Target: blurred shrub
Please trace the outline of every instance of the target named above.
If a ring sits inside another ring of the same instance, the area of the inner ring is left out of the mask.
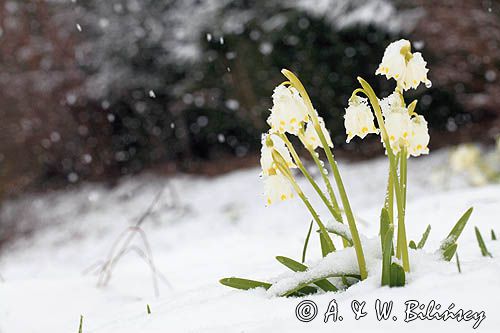
[[[422,13],[413,9],[397,10],[389,0],[266,1],[239,0],[235,1],[182,0],[94,0],[71,2],[49,1],[31,2],[9,0],[2,8],[5,19],[0,31],[0,55],[1,59],[0,94],[2,121],[2,152],[0,156],[0,186],[9,193],[21,192],[28,186],[85,179],[106,179],[168,162],[183,170],[193,169],[198,161],[222,159],[232,156],[240,157],[257,153],[271,101],[272,89],[283,80],[279,70],[285,67],[295,71],[304,82],[318,111],[324,116],[337,146],[342,147],[345,140],[343,125],[343,109],[359,75],[369,80],[376,88],[389,93],[392,84],[373,75],[386,46],[390,41],[407,35]],[[454,92],[435,85],[431,90],[412,92],[414,98],[422,98],[417,110],[426,116],[434,130],[451,131],[472,119],[456,100]],[[433,74],[433,61],[439,57],[439,48],[422,50]],[[374,145],[363,152],[367,155],[380,148],[374,137]],[[359,150],[355,143],[343,148]]]

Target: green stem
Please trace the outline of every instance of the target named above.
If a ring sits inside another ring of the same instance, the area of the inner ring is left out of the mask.
[[[338,222],[343,223],[342,212],[339,205],[327,173],[318,156],[316,152],[305,143],[303,136],[299,132],[299,138],[309,152],[320,172],[322,176],[324,182],[327,188],[327,190],[330,196],[331,201],[335,210],[339,213],[338,218],[334,216]],[[342,238],[342,241],[344,248],[351,246],[346,239]]]
[[[366,263],[359,235],[354,217],[338,168],[330,148],[322,131],[320,126],[318,117],[312,105],[312,103],[305,89],[299,79],[291,72],[283,68],[282,72],[289,80],[296,89],[297,89],[307,105],[310,117],[323,147],[332,170],[333,174],[347,219],[349,227],[351,233],[359,267],[361,279],[364,280],[367,276]]]
[[[390,224],[394,224],[394,216],[393,218],[394,210],[393,208],[394,204],[394,182],[393,180],[391,171],[389,169],[387,188],[385,202],[385,206],[387,210],[389,218]]]
[[[401,255],[403,259],[403,267],[406,271],[410,267],[405,267],[405,262],[409,263],[408,257],[407,244],[406,232],[405,223],[406,199],[407,173],[407,152],[405,147],[403,147],[400,153],[399,159],[400,159],[400,188],[402,200],[402,212],[398,215],[398,248],[397,253]],[[399,215],[401,215],[400,219]]]
[[[311,214],[316,223],[317,223],[321,233],[325,239],[330,250],[331,253],[336,250],[332,240],[325,227],[318,215],[303,192],[293,176],[290,171],[285,165],[284,161],[281,155],[276,152],[276,154],[273,154],[273,159],[277,154],[282,160],[275,160],[276,165],[277,165],[280,172],[289,180],[298,196],[300,197]]]
[[[387,132],[385,126],[381,109],[379,104],[378,99],[370,85],[362,78],[358,77],[358,80],[363,88],[362,92],[367,96],[374,110],[375,116],[380,129],[382,138],[386,149],[390,164],[390,171],[393,180],[398,214],[398,230],[400,227],[404,228],[404,214],[403,197],[402,197],[400,184],[397,173],[397,165],[396,158],[392,150]],[[408,253],[408,247],[405,241],[405,245],[400,247],[402,252],[403,264],[405,271],[409,272],[410,267]],[[399,243],[399,230],[398,232],[398,245]]]
[[[340,211],[335,209],[331,202],[327,199],[322,190],[321,190],[316,182],[304,166],[299,156],[291,143],[285,134],[278,134],[280,138],[284,141],[293,158],[295,163],[299,169],[306,178],[311,184],[315,190],[327,207],[337,221],[342,218],[341,217]]]

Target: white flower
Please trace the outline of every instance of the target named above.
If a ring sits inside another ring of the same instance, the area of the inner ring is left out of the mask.
[[[379,104],[383,113],[384,117],[388,115],[391,112],[404,112],[405,108],[404,109],[403,101],[401,95],[397,92],[393,92],[392,94],[386,97],[379,101]]]
[[[411,136],[409,140],[409,151],[410,155],[414,156],[418,156],[422,154],[428,154],[429,152],[428,145],[430,138],[428,130],[427,122],[423,116],[419,115],[412,118],[411,123]]]
[[[349,101],[349,105],[346,109],[346,113],[344,116],[344,123],[346,130],[347,138],[346,143],[350,142],[350,140],[356,136],[358,136],[363,139],[367,134],[372,133],[378,134],[378,130],[375,128],[374,121],[374,117],[372,112],[367,102],[366,98],[362,98],[357,96],[355,96]]]
[[[411,47],[410,42],[407,40],[402,39],[389,44],[385,51],[382,60],[375,74],[385,75],[389,79],[393,78],[398,81],[404,78],[406,67],[406,61],[404,52],[407,50],[409,51]]]
[[[427,78],[427,74],[429,70],[426,67],[427,64],[420,53],[417,52],[412,55],[406,66],[406,69],[403,81],[403,89],[407,90],[411,88],[416,89],[421,82],[425,84],[429,89],[431,85],[431,81]]]
[[[275,174],[277,175],[264,176],[264,193],[267,205],[268,206],[276,202],[282,201],[293,198],[293,190],[288,180],[284,175],[280,174]]]
[[[410,137],[411,133],[411,123],[410,116],[406,110],[403,112],[391,112],[386,115],[385,120],[385,127],[387,131],[388,137],[392,150],[396,153],[400,151],[402,146],[408,146],[408,141]]]
[[[386,49],[381,63],[376,71],[376,74],[384,75],[389,79],[394,78],[405,91],[411,88],[417,88],[422,81],[427,87],[430,87],[431,83],[427,76],[428,69],[426,67],[427,64],[419,52],[411,53],[411,43],[407,40],[402,39],[390,44]]]
[[[450,157],[450,164],[453,170],[458,172],[463,171],[474,169],[477,165],[479,161],[480,157],[480,150],[476,146],[468,144],[463,144],[455,149],[452,153]]]
[[[275,88],[273,95],[273,106],[271,109],[271,114],[267,120],[273,131],[281,133],[287,132],[296,135],[301,127],[303,122],[307,121],[308,115],[306,105],[299,93],[294,87],[288,87],[281,85]]]
[[[273,160],[272,151],[275,150],[282,156],[286,163],[287,167],[291,168],[296,167],[284,142],[280,137],[275,134],[264,134],[262,137],[261,158],[260,160],[262,171],[264,175],[273,175],[277,173],[278,169]]]
[[[304,133],[304,144],[310,147],[314,150],[319,146],[322,146],[321,141],[311,120],[307,124],[306,129]],[[320,128],[324,136],[329,147],[334,147],[329,133],[325,126],[324,120],[318,116]]]

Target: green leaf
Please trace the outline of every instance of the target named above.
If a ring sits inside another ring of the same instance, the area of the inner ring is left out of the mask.
[[[383,249],[384,246],[384,241],[387,230],[388,231],[390,224],[390,219],[387,208],[383,207],[381,211],[380,220],[380,228],[379,232],[381,240],[381,245]]]
[[[333,273],[335,274],[320,275],[322,276],[312,278],[304,282],[299,284],[285,292],[280,296],[293,296],[294,293],[301,290],[303,288],[312,283],[315,283],[319,281],[327,278],[336,277],[341,277],[343,276],[355,278],[359,280],[361,279],[361,276],[356,274],[349,274]]]
[[[219,281],[222,284],[226,286],[238,289],[244,290],[248,290],[257,288],[261,287],[266,289],[267,290],[273,285],[270,283],[252,280],[233,277],[230,278],[224,278]]]
[[[456,261],[459,274],[460,272],[461,274],[461,268],[459,259],[458,252],[455,253]]]
[[[497,240],[496,235],[493,229],[491,229],[491,239],[493,240]]]
[[[83,315],[80,315],[79,328],[78,332],[81,333],[83,332]]]
[[[320,232],[319,234],[321,249],[323,258],[324,257],[325,257],[331,252],[332,252],[328,245],[328,243],[323,234],[323,233]]]
[[[302,263],[305,262],[307,248],[313,225],[313,221],[311,219],[311,222],[309,228],[304,244],[302,254]]]
[[[442,242],[439,250],[442,255],[444,260],[449,261],[453,258],[455,252],[457,247],[456,243],[472,213],[474,207],[471,207],[464,213],[452,229],[449,234]]]
[[[431,230],[431,225],[429,224],[423,234],[422,237],[417,246],[417,249],[422,249],[424,246],[427,240]]]
[[[453,257],[455,253],[458,246],[457,243],[453,243],[442,252],[442,256],[445,261],[450,261]]]
[[[289,295],[287,296],[291,296],[300,297],[317,293],[317,289],[313,287],[309,286],[304,286],[304,287]]]
[[[390,286],[393,287],[401,287],[405,285],[405,272],[403,268],[403,267],[396,263],[392,263],[391,265],[390,282]]]
[[[282,264],[288,268],[295,272],[302,272],[307,270],[308,268],[307,266],[300,263],[292,259],[285,257],[281,256],[277,256],[276,259]],[[328,292],[329,291],[338,291],[338,290],[332,283],[325,279],[313,283],[324,291]]]
[[[382,249],[382,273],[381,282],[382,286],[391,284],[391,265],[393,249],[394,225],[390,224],[385,233]]]
[[[481,251],[482,256],[487,256],[492,257],[491,253],[488,250],[481,234],[477,226],[476,225],[475,230],[476,238],[480,249]]]
[[[249,290],[261,287],[267,290],[272,286],[272,284],[265,282],[246,279],[232,277],[230,278],[225,278],[220,280],[219,282],[224,285],[230,287],[237,289],[244,290]],[[303,296],[313,294],[317,292],[316,288],[308,286],[302,286],[285,296]]]
[[[409,248],[412,248],[410,249],[416,250],[417,248],[417,246],[413,240],[412,239],[409,243]]]

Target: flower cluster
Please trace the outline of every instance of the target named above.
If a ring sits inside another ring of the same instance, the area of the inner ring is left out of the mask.
[[[282,201],[293,198],[293,192],[286,170],[297,167],[293,161],[288,148],[283,139],[287,134],[298,136],[302,143],[307,149],[314,150],[322,145],[318,132],[318,128],[325,139],[328,146],[333,148],[333,143],[327,130],[323,119],[319,116],[315,110],[309,111],[303,98],[297,89],[292,86],[281,84],[275,88],[272,98],[273,102],[270,115],[267,121],[270,127],[269,131],[263,135],[262,139],[261,158],[262,176],[264,183],[264,194],[268,206],[278,201]],[[314,125],[316,120],[317,126]]]
[[[398,153],[404,148],[407,155],[416,156],[429,153],[428,144],[430,139],[427,122],[424,117],[414,112],[414,105],[406,106],[401,92],[410,88],[417,88],[420,83],[430,84],[427,75],[426,63],[420,53],[411,53],[409,40],[401,40],[392,43],[387,47],[380,65],[375,74],[384,74],[389,79],[394,78],[397,82],[397,87],[392,94],[381,100],[377,100],[382,113],[379,125],[380,129],[384,128],[386,133],[390,148],[394,153]],[[381,132],[375,127],[373,114],[367,100],[354,94],[349,101],[345,116],[345,125],[348,143],[353,137],[358,136],[363,139],[369,133],[377,134]]]
[[[382,286],[399,287],[406,285],[406,274],[411,271],[409,247],[414,250],[422,249],[430,231],[429,225],[418,244],[407,238],[405,221],[407,192],[408,157],[428,154],[429,135],[427,121],[415,112],[416,101],[406,104],[402,93],[411,88],[416,89],[422,82],[429,87],[426,64],[420,53],[412,53],[409,41],[401,40],[389,45],[376,72],[397,81],[395,92],[380,100],[368,82],[358,76],[360,87],[354,90],[345,112],[344,121],[348,142],[357,136],[362,140],[369,134],[379,135],[386,150],[389,165],[386,193],[381,211],[379,239],[362,238],[339,169],[332,151],[333,143],[323,120],[314,108],[306,90],[296,75],[285,69],[281,71],[287,80],[274,89],[273,104],[268,121],[270,128],[262,137],[261,163],[265,194],[268,205],[291,198],[296,194],[310,213],[312,219],[302,253],[302,263],[281,256],[275,258],[282,264],[293,271],[292,276],[273,283],[232,277],[219,280],[224,285],[243,290],[264,287],[270,295],[289,296],[304,296],[318,291],[333,292],[349,287],[358,280],[364,280],[375,271],[367,268],[367,264],[378,261],[381,265],[380,280]],[[438,250],[443,260],[450,261],[456,253],[458,239],[472,212],[472,207],[461,216]],[[478,161],[478,152],[463,149],[457,151],[451,161],[456,170],[468,169],[479,164],[482,171],[487,170]],[[314,221],[318,228],[319,242],[324,259],[309,267],[304,264]],[[304,165],[288,136],[295,136],[305,148],[314,162],[324,184],[324,190]],[[329,214],[320,215],[294,177],[293,168],[297,168],[309,183]],[[354,256],[358,266],[331,265],[332,262],[349,262]],[[324,153],[333,177],[333,183],[321,158],[319,152]],[[338,249],[331,238],[341,236],[343,249]],[[500,173],[489,172],[500,180]],[[482,253],[488,253],[483,242]],[[319,146],[322,150],[317,152]]]
[[[413,53],[411,51],[411,45],[409,41],[403,39],[392,43],[387,47],[384,53],[382,61],[375,74],[384,75],[389,79],[394,78],[397,82],[398,86],[405,90],[407,90],[411,88],[416,89],[420,83],[424,83],[427,87],[431,87],[431,82],[427,77],[428,70],[426,67],[427,64],[419,52]]]

